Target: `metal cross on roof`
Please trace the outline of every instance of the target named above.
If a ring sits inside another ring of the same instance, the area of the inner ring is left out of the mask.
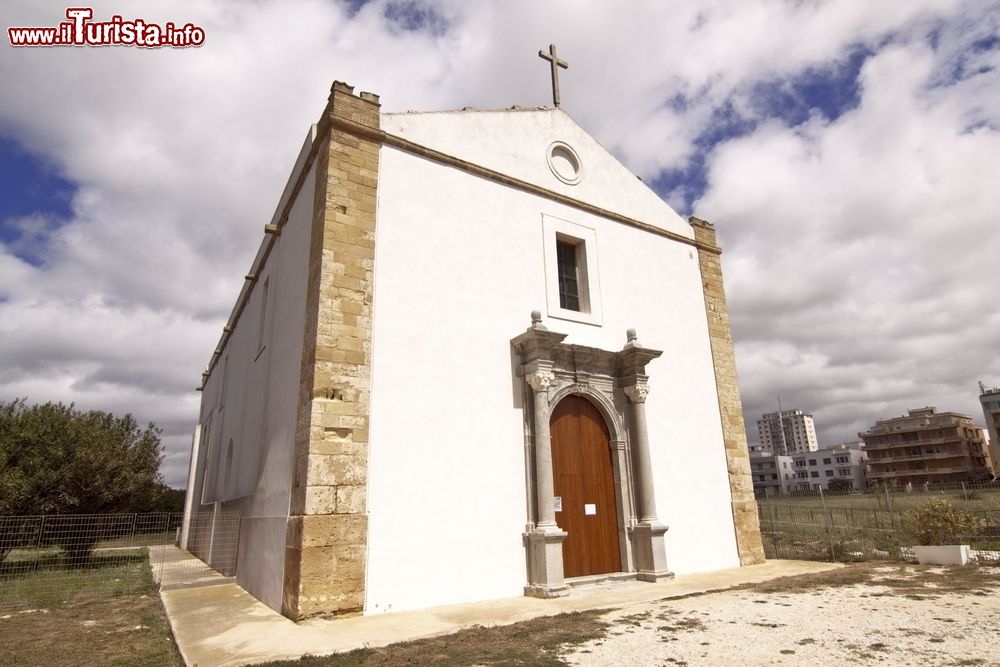
[[[556,52],[556,48],[554,44],[550,44],[549,49],[549,53],[539,50],[538,56],[550,62],[552,82],[552,87],[554,106],[559,107],[560,103],[558,80],[558,68],[568,69],[568,62],[559,59]]]

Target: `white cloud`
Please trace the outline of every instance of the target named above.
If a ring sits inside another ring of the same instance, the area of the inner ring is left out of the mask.
[[[822,436],[863,430],[876,419],[902,414],[906,409],[936,403],[940,409],[979,413],[975,379],[1000,375],[996,299],[1000,279],[987,268],[1000,251],[1000,241],[993,232],[1000,200],[995,159],[1000,152],[1000,106],[995,104],[1000,75],[988,70],[959,81],[939,81],[938,72],[952,69],[950,44],[942,43],[936,51],[923,39],[913,38],[888,45],[867,61],[862,71],[862,105],[832,122],[816,119],[795,129],[767,122],[751,135],[718,146],[710,161],[710,188],[697,204],[697,211],[720,222],[728,250],[728,285],[748,421],[773,406],[776,393],[792,399],[797,407],[815,411]],[[993,124],[969,132],[970,117]],[[949,34],[941,38],[968,40],[968,36]]]

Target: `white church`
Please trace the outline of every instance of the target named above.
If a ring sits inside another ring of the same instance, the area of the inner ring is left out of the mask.
[[[336,82],[320,121],[310,129],[227,325],[202,378],[199,425],[194,436],[182,546],[228,574],[259,600],[293,619],[348,613],[374,614],[522,595],[561,597],[577,586],[614,578],[654,582],[669,576],[763,562],[720,261],[713,226],[699,219],[684,220],[558,107],[381,114],[378,97]]]

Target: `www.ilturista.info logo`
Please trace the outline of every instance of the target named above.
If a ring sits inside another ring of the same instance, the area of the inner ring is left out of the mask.
[[[65,15],[68,20],[54,27],[9,27],[7,31],[11,46],[18,47],[84,46],[135,46],[149,48],[171,47],[178,48],[201,46],[205,40],[205,29],[188,23],[180,27],[171,21],[162,25],[139,19],[125,20],[121,15],[115,15],[108,21],[92,21],[93,8],[79,7],[66,8]]]

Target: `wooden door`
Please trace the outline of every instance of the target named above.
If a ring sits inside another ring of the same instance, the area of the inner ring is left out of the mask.
[[[571,577],[621,571],[617,507],[612,459],[608,430],[603,417],[591,402],[579,396],[568,396],[558,403],[552,413],[550,421],[554,486],[554,493],[562,509],[556,512],[556,522],[568,535],[563,544],[564,576]]]

